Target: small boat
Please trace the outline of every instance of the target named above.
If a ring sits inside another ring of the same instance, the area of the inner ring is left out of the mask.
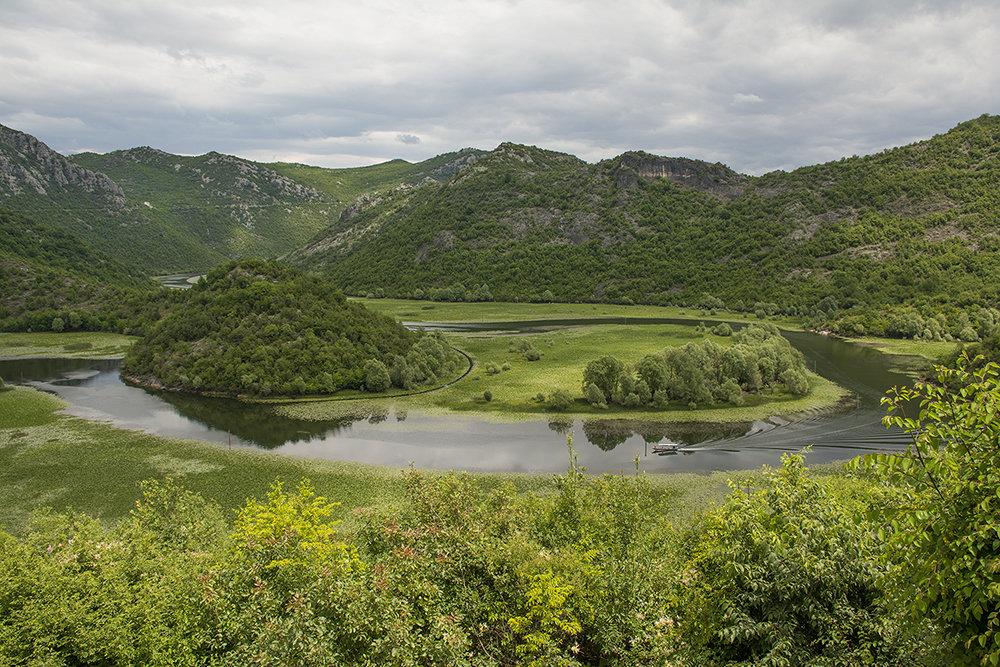
[[[680,450],[680,444],[668,441],[663,441],[652,446],[652,452],[656,454],[677,454]]]

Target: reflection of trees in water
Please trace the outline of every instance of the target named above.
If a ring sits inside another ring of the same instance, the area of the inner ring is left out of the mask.
[[[633,435],[633,430],[626,420],[607,420],[593,419],[583,421],[583,432],[590,443],[605,451],[611,451]]]
[[[571,430],[574,424],[574,420],[567,417],[555,417],[548,422],[548,428],[560,434],[566,434]]]
[[[688,445],[724,438],[738,437],[746,432],[749,425],[745,423],[679,423],[618,419],[591,419],[583,421],[583,432],[590,443],[605,451],[611,451],[633,435],[640,435],[647,444],[659,442],[665,439],[681,444]],[[557,431],[550,422],[549,427]]]
[[[21,358],[23,359],[0,360],[0,376],[4,377],[8,383],[14,384],[20,382],[22,378],[26,381],[50,381],[63,386],[83,386],[95,376],[90,371],[103,373],[115,371],[120,367],[120,360],[116,359],[35,358]],[[78,376],[81,371],[85,372]]]
[[[244,403],[235,400],[210,398],[170,392],[155,392],[161,399],[170,404],[183,416],[216,429],[229,431],[243,440],[266,449],[272,449],[290,442],[310,441],[314,438],[337,433],[357,421],[368,420],[376,423],[385,419],[389,413],[373,415],[370,405],[365,410],[335,420],[319,422],[292,419],[275,414],[270,406],[264,404]]]

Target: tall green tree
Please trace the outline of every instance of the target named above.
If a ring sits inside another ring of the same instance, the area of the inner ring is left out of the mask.
[[[938,367],[938,383],[922,382],[910,388],[894,389],[882,400],[890,409],[883,423],[903,429],[912,440],[903,454],[868,454],[853,465],[867,469],[891,484],[895,491],[886,506],[875,511],[885,522],[885,533],[897,579],[905,585],[911,613],[933,619],[946,637],[954,638],[956,655],[974,659],[984,665],[1000,665],[1000,456],[1000,367],[991,362],[974,369],[968,357],[960,357],[954,368]],[[920,407],[916,416],[908,416],[915,405]]]

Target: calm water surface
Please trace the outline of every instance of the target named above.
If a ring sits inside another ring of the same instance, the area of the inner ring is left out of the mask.
[[[224,446],[267,449],[286,454],[396,466],[486,471],[559,472],[567,466],[566,434],[571,432],[580,462],[594,473],[632,469],[634,456],[640,456],[640,467],[648,472],[701,471],[754,468],[764,464],[776,465],[780,455],[812,444],[811,463],[846,459],[875,449],[894,449],[906,446],[900,434],[887,432],[879,423],[885,409],[878,402],[888,387],[909,383],[906,377],[888,370],[883,356],[873,350],[814,334],[784,331],[784,335],[804,354],[810,368],[852,391],[855,397],[843,410],[739,424],[665,424],[619,420],[534,421],[499,425],[466,416],[433,416],[402,410],[368,415],[366,419],[316,423],[275,416],[267,408],[233,401],[153,391],[125,385],[118,376],[119,360],[33,359],[0,361],[0,376],[14,383],[23,376],[25,383],[56,394],[70,403],[69,413],[159,435],[205,440]],[[534,333],[558,327],[613,322],[606,319],[523,322],[476,325],[425,325],[448,330],[482,329]],[[650,445],[665,437],[683,444],[685,454],[653,455]],[[687,320],[627,319],[628,324],[692,323]]]

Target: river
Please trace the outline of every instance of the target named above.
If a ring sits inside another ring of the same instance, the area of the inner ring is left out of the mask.
[[[851,391],[854,399],[841,410],[739,424],[668,424],[614,420],[563,421],[546,419],[502,425],[463,415],[438,416],[393,409],[361,419],[319,423],[274,416],[266,406],[142,389],[124,384],[118,374],[120,360],[24,359],[0,361],[0,375],[10,381],[20,380],[67,400],[70,414],[170,437],[192,438],[232,447],[266,449],[285,454],[404,467],[411,462],[422,468],[507,472],[559,472],[567,466],[566,436],[571,433],[580,463],[593,473],[631,470],[638,455],[641,469],[651,473],[746,469],[777,464],[781,454],[812,445],[808,459],[812,464],[847,459],[868,451],[905,447],[901,434],[887,432],[880,422],[885,410],[879,401],[889,387],[908,383],[906,376],[891,371],[881,353],[833,338],[802,332],[783,332],[814,370]],[[557,327],[591,324],[595,320],[548,320],[544,321],[478,324],[421,324],[446,330],[475,329],[538,332]],[[684,445],[684,453],[661,455],[652,453],[651,444],[665,437]],[[627,324],[692,323],[685,320],[629,319]]]

